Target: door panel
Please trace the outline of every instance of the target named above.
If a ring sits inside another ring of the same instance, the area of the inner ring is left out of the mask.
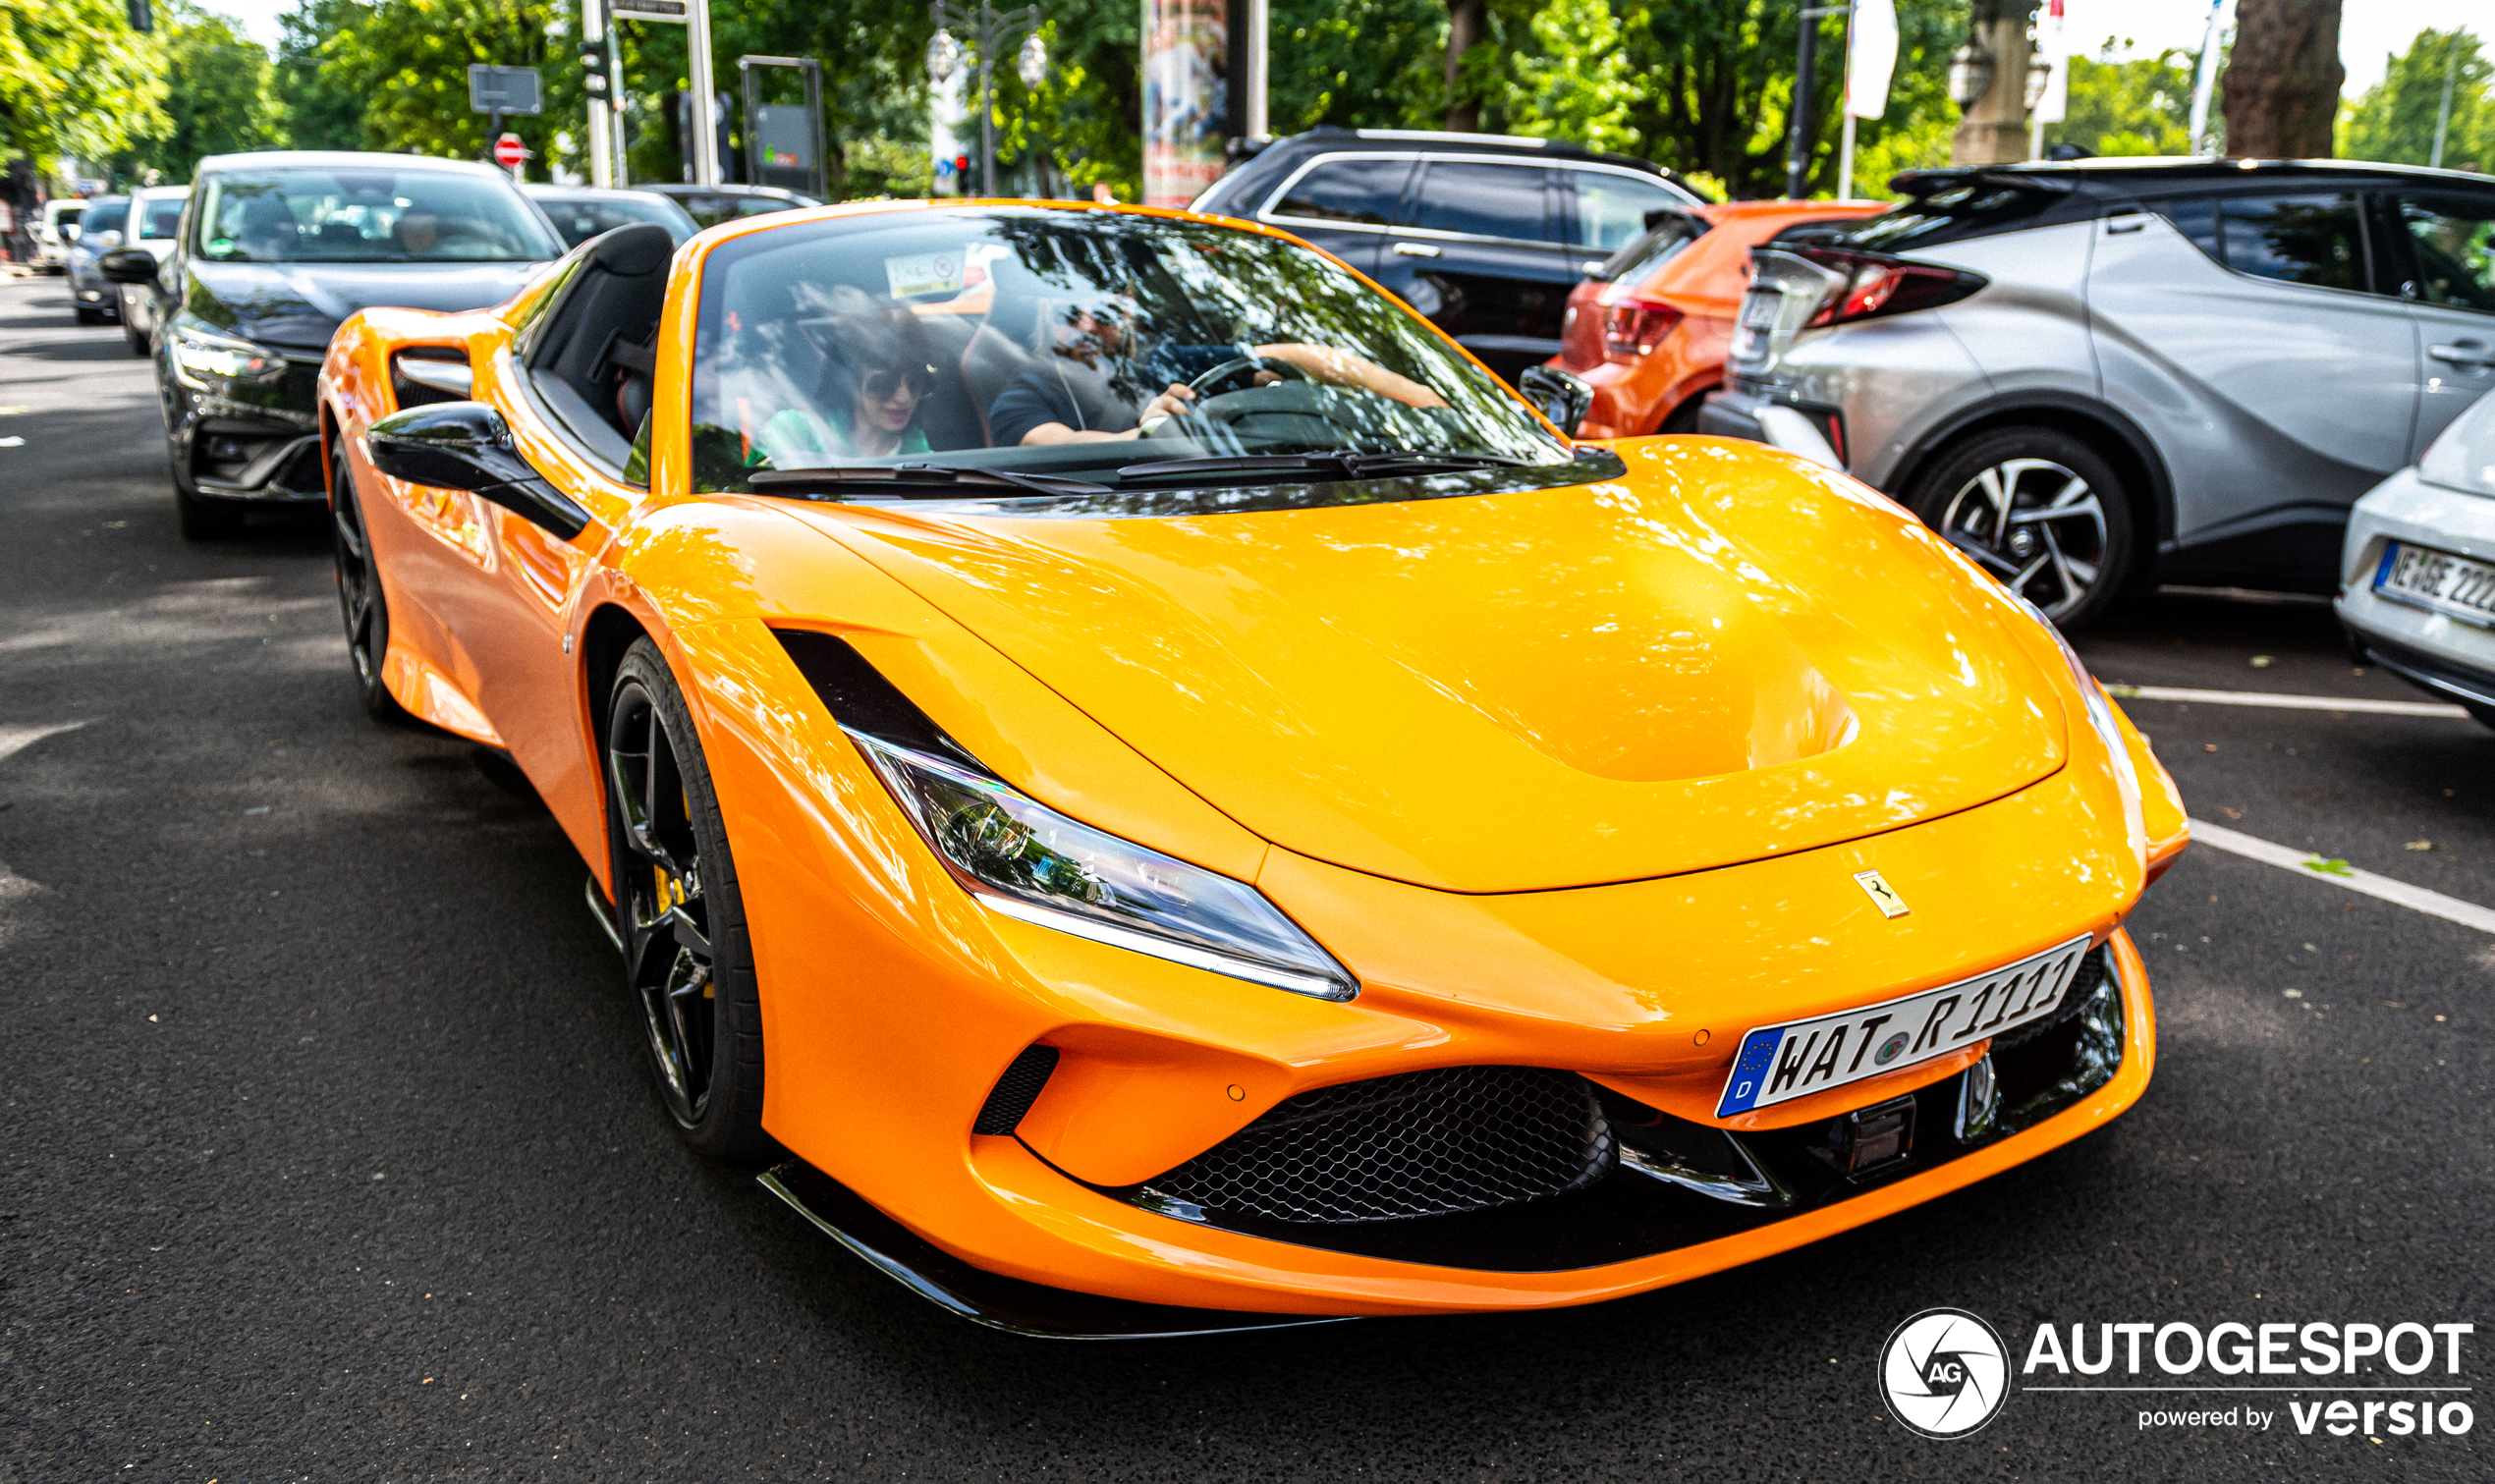
[[[2402,288],[2415,326],[2420,399],[2409,455],[2415,460],[2459,413],[2495,386],[2495,192],[2440,190],[2398,194],[2392,219],[2405,238]]]
[[[1374,276],[1512,382],[1525,368],[1556,356],[1566,298],[1580,276],[1560,238],[1551,170],[1539,164],[1482,160],[1429,160],[1398,227],[1387,234]]]
[[[2090,327],[2107,400],[2140,423],[2167,461],[2176,499],[2174,541],[2179,569],[2206,580],[2309,582],[2331,579],[2348,506],[2405,461],[2416,399],[2414,333],[2396,300],[2335,283],[2367,283],[2356,197],[2305,196],[2160,203],[2156,213],[2122,212],[2100,223],[2087,278]],[[2248,271],[2229,271],[2211,252],[2242,260]]]

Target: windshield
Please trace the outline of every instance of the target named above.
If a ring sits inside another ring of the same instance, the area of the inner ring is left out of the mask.
[[[1001,208],[928,211],[794,226],[723,243],[705,260],[693,387],[696,487],[743,490],[757,471],[920,464],[1103,481],[1132,467],[1195,459],[1322,455],[1435,456],[1461,463],[1559,465],[1574,457],[1509,392],[1409,311],[1311,250],[1248,231],[1107,212]]]
[[[651,221],[665,227],[679,246],[698,230],[693,220],[672,201],[656,195],[609,195],[590,196],[537,195],[537,202],[569,246],[576,247],[591,238],[624,226]]]
[[[200,257],[225,261],[340,261],[370,262],[539,260],[559,256],[561,248],[511,185],[487,176],[423,170],[300,168],[212,174],[203,184],[194,250]]]

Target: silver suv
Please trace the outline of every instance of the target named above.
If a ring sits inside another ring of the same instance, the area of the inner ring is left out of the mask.
[[[2495,379],[2495,181],[2455,172],[2335,162],[2098,161],[1912,173],[1892,183],[1910,198],[1891,211],[1836,227],[1802,228],[1752,250],[1754,274],[1727,357],[1728,383],[1701,412],[1699,431],[1757,438],[1835,466],[1891,494],[2067,628],[2086,623],[2124,587],[2159,581],[2331,592],[2350,505],[2388,473],[2409,464]]]

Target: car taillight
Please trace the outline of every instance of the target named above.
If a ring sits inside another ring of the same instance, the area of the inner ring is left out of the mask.
[[[1616,362],[1631,362],[1649,354],[1684,317],[1682,311],[1667,305],[1629,303],[1606,305],[1602,308],[1602,333],[1606,357]]]
[[[1793,250],[1815,264],[1843,276],[1842,285],[1823,303],[1807,325],[1819,327],[1935,307],[1963,300],[1988,284],[1981,275],[1839,248],[1803,247]]]

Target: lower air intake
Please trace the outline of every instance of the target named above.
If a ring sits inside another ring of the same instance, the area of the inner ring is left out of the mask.
[[[976,1116],[972,1130],[974,1134],[999,1135],[1012,1134],[1040,1094],[1059,1061],[1060,1053],[1056,1047],[1033,1044],[1019,1054],[1000,1077]]]
[[[1615,1158],[1614,1138],[1586,1080],[1571,1072],[1519,1067],[1471,1067],[1435,1070],[1312,1090],[1288,1099],[1213,1149],[1146,1183],[1144,1194],[1220,1213],[1298,1223],[1360,1223],[1458,1213],[1524,1202],[1591,1184],[1609,1171]]]

